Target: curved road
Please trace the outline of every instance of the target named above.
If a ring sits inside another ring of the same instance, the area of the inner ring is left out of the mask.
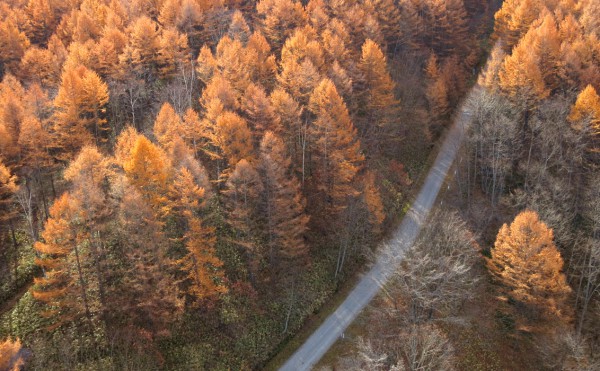
[[[382,284],[386,282],[402,259],[407,249],[411,247],[418,236],[422,225],[432,208],[439,191],[455,158],[464,136],[464,126],[469,123],[471,113],[464,106],[459,111],[456,118],[424,183],[416,200],[389,241],[381,247],[375,264],[360,280],[344,301],[321,325],[289,359],[279,370],[288,371],[309,370],[316,364],[378,292]],[[477,90],[473,88],[471,95]]]

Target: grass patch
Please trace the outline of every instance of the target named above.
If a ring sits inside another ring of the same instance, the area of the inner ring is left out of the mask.
[[[357,274],[348,278],[323,306],[314,314],[307,318],[302,328],[294,335],[283,341],[276,350],[276,355],[268,361],[268,363],[264,366],[264,370],[278,370],[308,338],[326,319],[329,315],[333,313],[341,303],[345,300],[347,296],[361,278],[363,274]]]

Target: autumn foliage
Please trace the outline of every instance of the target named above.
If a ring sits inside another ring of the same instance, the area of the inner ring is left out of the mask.
[[[510,295],[529,304],[537,305],[542,311],[558,315],[564,314],[565,300],[571,291],[562,272],[563,268],[563,260],[553,241],[553,233],[544,222],[540,221],[538,215],[532,211],[524,211],[515,217],[514,221],[509,225],[503,225],[499,232],[492,252],[491,267],[501,280],[509,289]]]
[[[90,0],[67,2],[49,0],[7,1],[0,1],[0,265],[1,295],[11,296],[30,283],[32,330],[18,335],[25,346],[39,353],[32,368],[134,368],[152,364],[176,369],[189,354],[198,355],[187,368],[247,369],[259,367],[283,338],[296,331],[342,282],[361,267],[369,249],[375,246],[407,199],[408,173],[394,174],[405,160],[404,135],[412,133],[411,144],[429,149],[429,117],[441,128],[448,122],[451,106],[466,88],[455,82],[474,66],[478,48],[468,34],[467,10],[461,1],[413,0],[308,1],[288,0],[241,1],[172,0],[150,1]],[[431,52],[437,55],[437,71],[421,86]],[[414,152],[410,171],[422,168],[423,154]]]

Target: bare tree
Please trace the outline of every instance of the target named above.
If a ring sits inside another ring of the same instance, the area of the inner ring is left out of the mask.
[[[454,349],[445,334],[439,328],[432,324],[411,326],[403,336],[404,340],[401,344],[401,353],[407,370],[413,371],[430,370],[454,370],[453,361]]]
[[[498,95],[482,89],[479,93],[475,95],[469,103],[473,111],[473,119],[468,131],[468,146],[475,165],[473,173],[468,176],[473,179],[473,184],[478,180],[481,184],[482,190],[488,194],[494,206],[504,191],[506,177],[509,173],[515,160],[520,153],[521,141],[521,134],[514,107],[505,99]]]
[[[477,279],[472,271],[477,257],[476,245],[472,235],[468,230],[464,221],[455,213],[435,211],[416,244],[406,255],[401,266],[395,273],[391,283],[386,289],[386,293],[395,304],[389,315],[405,317],[409,323],[419,323],[432,319],[436,313],[447,317],[460,305],[472,297],[472,288]]]

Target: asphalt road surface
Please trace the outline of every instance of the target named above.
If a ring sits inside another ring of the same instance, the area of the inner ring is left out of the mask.
[[[342,335],[346,329],[379,291],[382,284],[386,282],[403,258],[405,253],[414,243],[419,234],[422,224],[426,219],[432,208],[440,189],[455,158],[464,136],[464,129],[471,119],[467,108],[462,108],[459,112],[443,143],[433,166],[430,170],[416,200],[389,241],[383,244],[378,253],[377,261],[369,271],[365,274],[343,302],[339,306],[288,360],[280,369],[284,371],[310,370]]]

